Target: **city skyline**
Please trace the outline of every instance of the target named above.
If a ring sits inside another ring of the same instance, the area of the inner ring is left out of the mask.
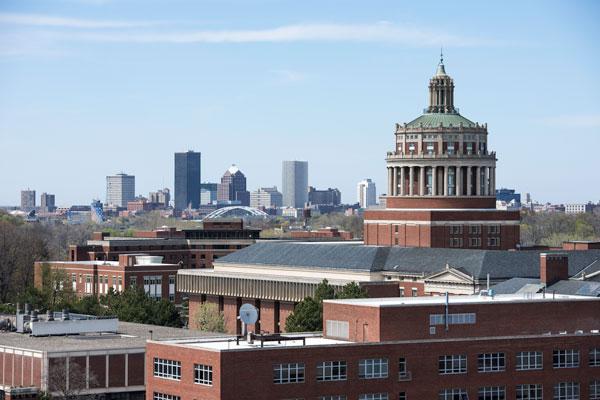
[[[249,5],[235,2],[234,12],[219,4],[178,3],[181,7],[140,7],[140,3],[65,1],[56,2],[6,1],[0,7],[0,57],[3,91],[0,95],[0,147],[13,150],[3,156],[0,165],[3,171],[19,170],[19,174],[3,173],[0,205],[19,205],[19,191],[27,187],[57,195],[57,205],[88,204],[92,198],[104,198],[104,176],[120,169],[136,176],[136,195],[173,185],[172,153],[193,148],[203,153],[203,181],[216,182],[224,169],[234,162],[247,174],[249,190],[280,183],[280,161],[288,159],[306,159],[312,167],[310,186],[340,188],[345,204],[353,201],[356,182],[367,176],[385,188],[385,156],[396,123],[408,122],[428,104],[421,88],[435,70],[440,46],[444,46],[446,69],[457,80],[456,103],[464,116],[490,125],[491,145],[501,157],[497,186],[531,193],[536,200],[567,202],[599,201],[600,188],[594,184],[600,161],[594,152],[600,143],[600,116],[596,109],[600,79],[595,72],[598,59],[593,37],[599,36],[599,6],[593,2],[484,5],[465,3],[465,8],[440,2],[434,15],[427,5],[381,3],[368,7],[340,7],[333,2],[308,8],[285,2],[278,8],[268,1]],[[89,157],[97,152],[104,155],[102,162],[89,163]],[[97,137],[104,137],[103,149],[95,149]]]

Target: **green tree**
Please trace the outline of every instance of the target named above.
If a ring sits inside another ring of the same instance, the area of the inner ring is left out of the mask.
[[[336,298],[341,299],[364,298],[368,297],[367,291],[355,282],[350,282],[343,287],[342,290],[337,293]]]
[[[140,288],[129,287],[124,291],[119,293],[109,290],[108,294],[101,297],[100,302],[106,309],[106,314],[116,315],[122,321],[177,327],[182,327],[181,316],[173,303],[165,299],[156,300],[151,298]]]
[[[323,314],[323,300],[338,298],[342,299],[361,298],[367,297],[367,292],[355,282],[347,283],[336,295],[335,288],[325,279],[316,287],[314,297],[307,297],[296,305],[293,312],[289,315],[286,321],[286,331],[291,332],[306,332],[321,331],[323,328],[322,324]]]
[[[225,333],[225,324],[224,313],[218,310],[217,305],[209,303],[202,303],[198,308],[194,316],[194,320],[196,329],[206,332],[216,332]]]
[[[286,321],[286,332],[313,332],[322,330],[322,304],[311,297],[306,297],[303,301],[299,302],[295,307],[293,312],[289,315]]]

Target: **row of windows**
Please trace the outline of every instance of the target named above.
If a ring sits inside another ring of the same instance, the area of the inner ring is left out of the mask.
[[[273,365],[273,382],[277,384],[297,383],[301,383],[305,381],[305,363],[283,363]],[[389,371],[389,362],[387,358],[378,358],[374,359],[364,359],[359,361],[359,378],[364,379],[374,379],[387,378]],[[327,361],[320,363],[317,367],[317,381],[337,381],[346,380],[348,375],[348,367],[346,361]],[[399,365],[400,374],[406,374],[406,362],[405,358],[399,358]]]
[[[439,374],[454,374],[467,372],[467,355],[445,355],[439,357],[438,364]],[[493,372],[504,371],[506,367],[506,357],[504,352],[497,352],[495,353],[484,353],[478,355],[478,372]],[[573,349],[553,350],[553,368],[577,368],[580,364],[580,354],[578,350]],[[543,369],[543,356],[542,352],[532,351],[527,352],[519,352],[516,356],[516,370],[520,371],[525,370],[539,370]],[[600,348],[595,348],[590,350],[589,355],[589,366],[600,366]]]
[[[576,382],[560,382],[553,386],[553,400],[580,400],[580,384]],[[543,389],[542,384],[521,384],[515,386],[516,400],[543,400]],[[478,400],[506,400],[506,386],[486,386],[478,388],[477,397]],[[469,400],[467,389],[463,388],[447,388],[439,391],[438,400]],[[595,380],[590,383],[589,390],[589,400],[600,400],[600,380]],[[390,400],[389,393],[369,393],[359,395],[358,400]],[[325,396],[320,396],[318,400],[346,400],[349,398],[345,395],[329,395]],[[401,392],[398,396],[398,400],[407,400],[407,396],[405,392]],[[154,400],[174,400],[162,398],[157,399],[156,396]],[[303,399],[293,399],[296,400],[305,400]]]
[[[452,325],[461,324],[476,324],[476,313],[451,313],[447,315],[448,324]],[[446,314],[430,314],[430,325],[446,325]]]
[[[561,382],[553,386],[553,400],[580,400],[580,384],[577,382]],[[543,388],[541,384],[523,384],[516,386],[516,400],[543,400]],[[488,387],[480,387],[478,390],[478,400],[506,400],[506,388],[503,386],[490,386]],[[463,388],[449,388],[440,390],[438,400],[468,400],[467,390]],[[590,383],[589,392],[589,400],[600,400],[600,381],[597,380]]]
[[[464,244],[463,237],[450,237],[449,240],[449,247],[454,248],[462,248]],[[500,247],[500,237],[487,237],[487,247]],[[469,237],[468,240],[469,247],[481,247],[481,238],[475,237]]]
[[[175,380],[181,380],[181,362],[173,360],[158,358],[154,358],[154,376],[156,377]],[[213,370],[211,365],[194,364],[194,382],[198,384],[207,385],[212,385],[213,381]]]

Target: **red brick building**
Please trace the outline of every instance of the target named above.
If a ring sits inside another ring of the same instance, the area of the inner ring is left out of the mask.
[[[36,262],[34,270],[34,282],[36,287],[41,288],[43,283],[44,268],[64,272],[66,281],[60,283],[71,288],[73,292],[81,296],[98,296],[107,294],[111,289],[119,293],[129,287],[141,287],[150,297],[158,299],[164,298],[177,303],[181,302],[181,297],[176,291],[176,274],[182,265],[162,263],[162,256],[150,256],[146,254],[120,254],[118,261],[70,261]]]
[[[308,231],[303,230],[299,231],[291,231],[291,239],[315,239],[323,241],[324,240],[350,240],[354,239],[352,232],[340,230],[336,228],[327,227],[316,230]]]
[[[156,400],[221,399],[258,399],[381,400],[432,399],[453,400],[476,399],[487,400],[600,399],[600,299],[588,297],[538,294],[531,296],[466,296],[407,298],[336,300],[324,301],[324,336],[303,335],[253,336],[253,342],[231,338],[227,340],[149,341],[146,354],[147,398]]]
[[[454,83],[452,78],[446,74],[443,58],[429,84],[429,105],[421,116],[410,122],[402,125],[396,123],[394,151],[387,153],[388,187],[385,209],[365,211],[364,244],[391,246],[451,248],[492,249],[504,250],[516,248],[520,240],[520,215],[518,211],[506,211],[496,210],[495,188],[496,164],[496,154],[488,149],[488,136],[487,125],[473,122],[462,116],[454,105]]]
[[[245,227],[242,219],[215,219],[203,221],[201,228],[178,230],[174,228],[163,227],[152,231],[133,231],[133,237],[112,237],[106,232],[96,232],[86,245],[69,245],[69,261],[117,261],[120,254],[142,253],[153,255],[162,256],[165,262],[175,264],[182,263],[182,268],[211,268],[213,260],[250,245],[254,243],[259,237],[260,229]]]

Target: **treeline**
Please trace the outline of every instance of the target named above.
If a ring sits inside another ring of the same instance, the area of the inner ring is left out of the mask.
[[[600,214],[596,213],[589,213],[572,215],[560,213],[524,213],[522,216],[521,231],[521,243],[526,246],[537,245],[543,245],[555,247],[560,247],[564,241],[575,240],[600,240]]]

